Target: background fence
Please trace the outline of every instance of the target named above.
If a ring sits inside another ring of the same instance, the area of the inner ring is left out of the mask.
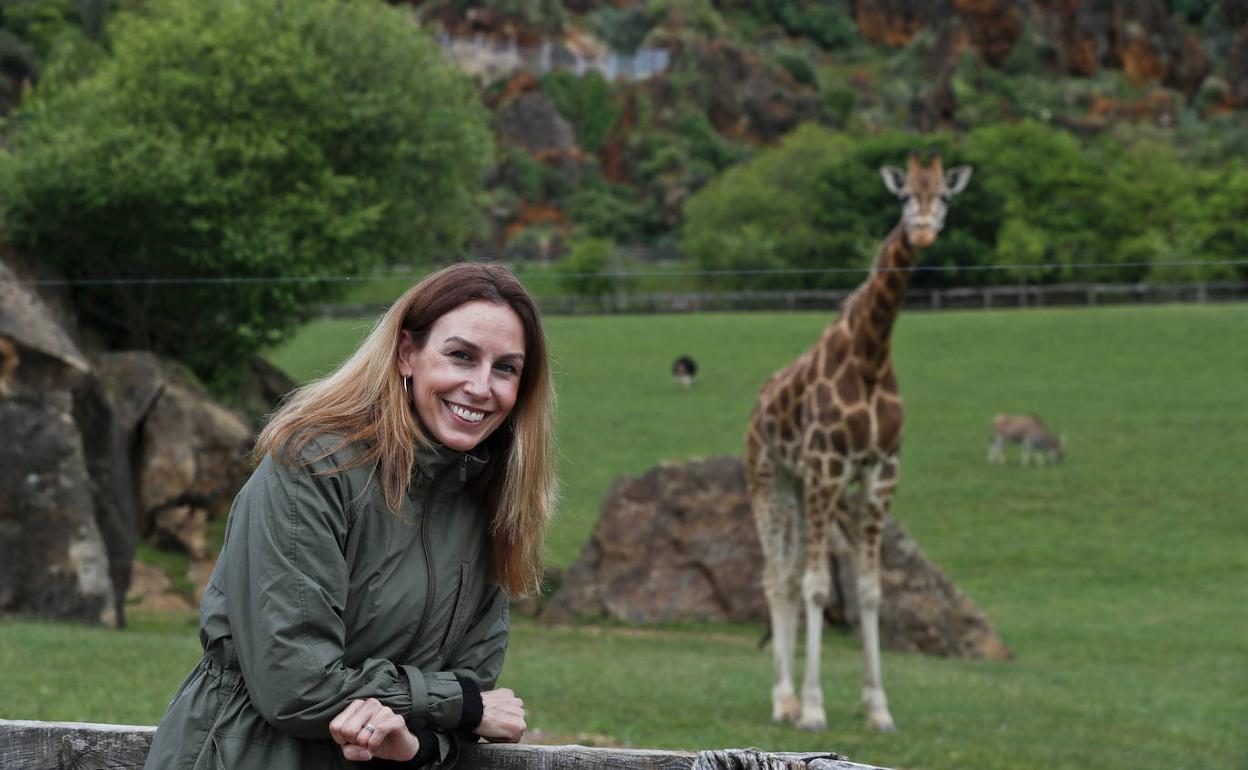
[[[1113,284],[1091,283],[1040,285],[1016,285],[935,289],[911,289],[906,293],[905,308],[915,310],[1018,308],[1166,303],[1234,302],[1248,300],[1248,281],[1172,284]],[[538,296],[536,300],[544,313],[558,315],[631,313],[636,314],[722,311],[826,310],[837,307],[852,290],[722,291],[667,293],[625,293],[602,296]],[[320,306],[316,314],[320,318],[362,317],[380,313],[387,306],[371,304],[328,304]]]

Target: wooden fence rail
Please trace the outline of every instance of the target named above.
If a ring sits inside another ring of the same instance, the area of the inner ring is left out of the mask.
[[[691,752],[564,746],[480,744],[463,746],[458,770],[883,770],[853,762],[836,753],[770,753],[752,749],[732,749]],[[7,770],[126,770],[142,768],[155,731],[155,727],[82,723],[0,720],[0,768]]]

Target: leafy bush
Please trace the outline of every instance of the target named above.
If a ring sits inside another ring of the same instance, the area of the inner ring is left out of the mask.
[[[83,80],[41,87],[21,113],[0,166],[7,235],[18,246],[59,265],[72,280],[83,319],[114,346],[147,348],[178,357],[206,380],[225,386],[244,357],[289,335],[313,303],[340,295],[342,284],[319,277],[360,274],[381,261],[417,262],[454,254],[474,227],[490,143],[481,109],[469,82],[445,63],[436,45],[401,11],[371,3],[198,0],[159,0],[110,22],[114,54]]]
[[[718,37],[726,32],[725,22],[711,0],[650,0],[646,13],[657,23],[708,37]]]
[[[854,143],[853,151],[842,161],[825,167],[817,181],[815,223],[825,234],[824,246],[840,256],[834,263],[866,267],[873,263],[882,243],[900,219],[901,203],[885,188],[878,170],[885,165],[905,167],[909,153],[915,149],[938,152],[946,169],[969,162],[968,155],[947,136],[893,132]],[[983,264],[991,258],[1002,206],[973,175],[970,185],[949,206],[944,229],[934,244],[919,254],[918,269],[910,275],[910,285],[920,287],[979,284],[991,279],[982,271],[936,271],[929,268],[962,268]],[[854,285],[863,279],[862,273],[845,276],[831,275],[820,280],[818,285]],[[976,175],[982,175],[986,169],[973,163]],[[809,267],[819,267],[827,259],[823,256]]]
[[[28,79],[33,82],[38,81],[47,62],[68,48],[100,47],[94,43],[102,37],[104,21],[113,4],[112,0],[9,0],[0,5],[0,70],[7,77],[17,81]]]
[[[793,79],[797,83],[808,86],[815,86],[817,82],[817,77],[814,69],[810,62],[800,54],[786,51],[779,54],[775,57],[777,62]]]
[[[616,290],[617,278],[610,275],[613,244],[608,239],[588,238],[574,242],[568,255],[558,263],[556,270],[560,275],[560,284],[569,292],[583,296],[603,296],[612,294]]]
[[[576,134],[578,146],[590,153],[597,153],[603,142],[617,122],[621,111],[613,97],[610,83],[599,73],[591,72],[582,77],[568,72],[553,72],[542,77],[541,84],[542,90],[552,101],[561,114],[572,124]]]
[[[857,26],[842,3],[814,0],[761,0],[754,5],[760,6],[792,36],[810,38],[825,49],[832,50],[850,47],[860,40]]]
[[[608,239],[620,243],[636,243],[646,241],[659,230],[659,216],[652,206],[638,199],[636,191],[627,187],[611,184],[595,176],[588,179],[569,196],[567,210],[573,225],[589,236]]]
[[[654,26],[656,19],[647,8],[638,7],[617,8],[609,4],[589,12],[584,18],[585,23],[589,30],[608,44],[613,51],[629,54],[640,48],[646,36]]]
[[[979,172],[972,185],[978,184],[1000,207],[1000,232],[991,260],[1000,265],[1024,265],[1006,272],[1010,278],[1050,281],[1071,280],[1133,279],[1110,268],[1101,271],[1077,269],[1073,265],[1109,263],[1123,229],[1135,223],[1106,210],[1106,180],[1101,163],[1082,148],[1070,134],[1028,120],[1017,125],[997,124],[979,129],[966,136],[966,151]]]
[[[819,175],[830,164],[849,155],[853,146],[849,138],[812,125],[804,125],[787,137],[780,146],[761,154],[749,163],[732,168],[689,198],[684,207],[685,221],[681,231],[680,249],[693,258],[699,269],[710,271],[753,271],[778,269],[811,263],[826,255],[833,263],[848,266],[843,255],[830,253],[827,235],[815,222],[820,204],[814,192]],[[713,282],[727,287],[778,288],[795,285],[793,276],[744,274],[720,276]]]

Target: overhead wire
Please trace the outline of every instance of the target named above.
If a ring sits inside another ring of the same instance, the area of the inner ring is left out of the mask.
[[[996,271],[1079,271],[1090,270],[1113,271],[1163,267],[1235,267],[1248,265],[1248,258],[1223,260],[1189,260],[1141,261],[1106,263],[1031,263],[968,265],[919,265],[892,268],[871,266],[857,267],[723,269],[635,270],[591,272],[583,271],[566,271],[522,272],[520,278],[537,280],[588,277],[621,279],[661,277],[706,277],[862,274],[885,272],[948,273]],[[74,279],[62,278],[0,279],[0,282],[39,287],[76,286],[279,284],[336,283],[372,283],[403,278],[415,279],[425,276],[429,271],[410,271],[363,275],[261,276],[106,277]]]

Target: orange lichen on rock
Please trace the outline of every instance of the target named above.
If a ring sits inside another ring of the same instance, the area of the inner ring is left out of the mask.
[[[1022,18],[1019,6],[1000,0],[953,0],[954,8],[964,21],[972,44],[983,60],[994,66],[999,66],[1005,61],[1022,31]]]
[[[1122,65],[1123,71],[1132,82],[1137,85],[1152,82],[1162,82],[1168,74],[1168,66],[1157,53],[1145,38],[1136,37],[1127,41],[1119,50],[1119,55]]]
[[[854,16],[860,32],[867,41],[892,47],[902,47],[910,43],[925,25],[922,20],[899,9],[884,7],[874,3],[859,3],[856,8]]]

